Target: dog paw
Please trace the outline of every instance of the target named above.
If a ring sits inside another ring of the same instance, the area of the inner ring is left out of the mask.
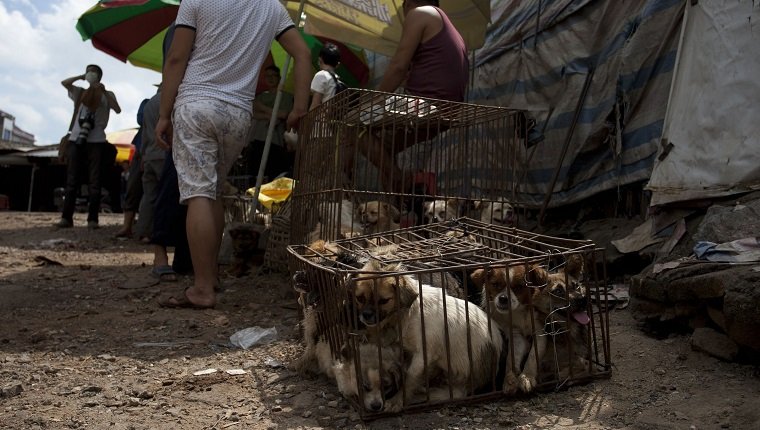
[[[504,394],[509,395],[513,395],[517,392],[518,388],[518,382],[516,377],[513,373],[509,373],[505,378],[502,390]]]
[[[384,406],[383,410],[386,412],[395,413],[401,412],[403,409],[403,399],[399,396],[394,396],[393,398],[386,400]]]
[[[535,389],[536,385],[536,379],[528,376],[524,374],[521,374],[518,379],[519,379],[518,384],[521,391],[525,393],[530,393]]]

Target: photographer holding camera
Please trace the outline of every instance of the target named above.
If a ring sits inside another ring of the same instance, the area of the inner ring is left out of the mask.
[[[75,103],[75,109],[78,108],[70,133],[65,155],[67,166],[67,175],[65,197],[61,219],[54,226],[61,228],[73,227],[73,216],[80,179],[86,171],[88,180],[88,208],[87,227],[93,229],[98,228],[98,217],[101,201],[101,180],[104,154],[108,150],[105,131],[109,118],[110,110],[120,113],[121,109],[113,92],[107,91],[101,82],[102,70],[98,65],[87,65],[85,74],[64,79],[61,83],[68,91],[68,95]],[[84,80],[90,85],[87,89],[74,85],[77,80]]]

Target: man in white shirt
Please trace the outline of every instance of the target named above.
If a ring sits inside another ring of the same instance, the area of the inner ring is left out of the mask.
[[[105,130],[109,120],[110,109],[120,114],[121,109],[114,93],[107,90],[101,82],[103,72],[99,66],[92,64],[86,67],[86,73],[65,79],[61,83],[67,90],[69,96],[75,103],[78,109],[70,134],[68,147],[66,148],[67,178],[64,205],[61,219],[54,225],[59,228],[69,228],[73,226],[73,216],[81,172],[86,170],[88,179],[88,207],[87,226],[91,229],[97,229],[101,200],[101,189],[103,160],[107,145]],[[86,80],[89,86],[87,89],[74,85],[77,80]]]
[[[295,102],[287,121],[289,127],[295,127],[307,111],[310,68],[310,52],[282,4],[276,0],[261,0],[254,2],[242,2],[238,0],[184,0],[179,6],[174,37],[164,67],[159,119],[155,130],[158,141],[167,148],[171,147],[177,171],[181,202],[188,205],[187,231],[195,277],[193,286],[180,295],[163,298],[158,304],[169,307],[211,308],[216,304],[215,289],[218,285],[218,254],[224,226],[223,205],[220,197],[227,174],[247,142],[257,75],[275,38],[295,60]]]

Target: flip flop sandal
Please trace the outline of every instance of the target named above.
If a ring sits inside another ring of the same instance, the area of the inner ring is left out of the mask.
[[[171,266],[167,265],[161,265],[159,266],[155,266],[151,271],[151,275],[159,281],[156,283],[167,282],[175,282],[179,279],[177,273],[173,270]]]
[[[198,305],[192,302],[188,299],[186,294],[187,288],[180,294],[175,294],[167,295],[158,299],[158,303],[160,307],[169,308],[176,308],[199,309],[199,310],[206,309],[213,309],[215,305],[208,306],[202,305]]]

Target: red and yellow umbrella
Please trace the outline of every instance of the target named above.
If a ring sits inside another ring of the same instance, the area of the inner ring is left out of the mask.
[[[175,19],[178,11],[179,0],[102,0],[80,16],[75,26],[84,40],[91,40],[94,47],[122,61],[161,72],[163,54],[163,40],[167,29]],[[336,44],[341,52],[341,65],[337,71],[342,80],[352,87],[363,87],[369,81],[369,72],[363,50],[345,45],[326,38],[320,38],[302,33],[305,41],[311,49],[315,73],[318,54],[324,43],[330,41]],[[286,51],[275,41],[272,46],[270,58],[265,62],[264,67],[274,63],[283,67]],[[289,73],[285,80],[285,90],[292,90],[292,77]]]

